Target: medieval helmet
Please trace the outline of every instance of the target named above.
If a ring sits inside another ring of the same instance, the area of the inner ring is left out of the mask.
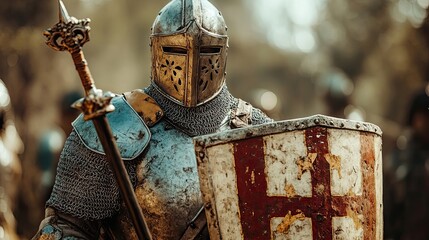
[[[152,26],[151,39],[152,67],[152,83],[161,93],[174,102],[186,107],[194,107],[206,103],[217,95],[221,90],[225,82],[225,74],[228,43],[227,30],[222,14],[208,0],[171,0],[159,13]]]

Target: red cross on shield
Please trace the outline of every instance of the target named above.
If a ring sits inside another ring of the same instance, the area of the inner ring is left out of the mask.
[[[206,214],[211,239],[377,239],[382,240],[382,219],[381,130],[373,124],[334,118],[321,115],[311,117],[272,123],[194,138],[195,146],[198,162],[201,189],[205,203]]]

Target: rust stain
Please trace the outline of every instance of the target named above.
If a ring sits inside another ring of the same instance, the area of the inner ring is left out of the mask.
[[[38,239],[39,240],[55,240],[55,235],[53,234],[45,234],[41,235]]]
[[[377,224],[376,207],[377,202],[375,192],[375,181],[376,181],[374,172],[375,162],[374,134],[362,133],[360,137],[361,141],[361,154],[363,162],[362,163],[362,170],[364,178],[363,179],[364,186],[363,191],[363,215],[365,216],[364,223],[364,239],[369,240],[376,239],[376,228]]]
[[[121,231],[122,229],[125,238],[131,240],[137,240],[139,239],[137,235],[136,231],[133,226],[131,219],[130,219],[127,217],[121,217],[119,221],[120,221]]]
[[[313,169],[313,164],[315,160],[317,157],[317,153],[309,153],[306,157],[302,157],[296,161],[296,163],[298,166],[298,173],[297,177],[299,181],[300,180],[302,176],[303,173],[305,172]]]
[[[292,184],[286,184],[285,189],[284,189],[286,193],[286,196],[290,198],[291,197],[296,196],[296,191]]]
[[[353,220],[355,227],[356,230],[360,229],[361,227],[362,229],[362,222],[357,213],[357,212],[354,211],[349,208],[345,211],[347,212],[347,216],[351,218]]]
[[[149,127],[150,127],[157,123],[161,118],[164,114],[162,110],[159,106],[154,99],[153,99],[142,90],[140,89],[136,89],[134,90],[123,94],[126,100],[139,115]]]
[[[315,190],[318,196],[319,194],[319,196],[323,195],[324,191],[325,193],[325,186],[322,184],[318,184],[315,189]]]
[[[283,219],[281,223],[277,226],[276,230],[279,234],[280,233],[286,234],[289,230],[290,227],[295,221],[300,220],[304,220],[305,218],[305,217],[304,213],[300,212],[300,210],[298,210],[299,213],[295,215],[292,215],[290,210],[288,213]]]
[[[353,190],[353,187],[349,188],[349,189],[346,194],[346,196],[356,196],[356,194]]]
[[[143,131],[139,131],[138,136],[138,140],[142,140],[144,138],[145,134]]]
[[[288,196],[266,196],[267,182],[263,175],[265,168],[264,161],[260,161],[264,156],[263,140],[256,138],[242,140],[234,145],[235,166],[237,173],[237,190],[240,196],[239,207],[244,239],[270,239],[271,229],[269,224],[274,212],[279,216],[286,216],[279,219],[280,224],[271,230],[275,233],[286,232],[290,234],[299,221],[292,225],[300,213],[311,219],[311,226],[314,238],[321,239],[334,239],[335,231],[332,227],[332,217],[346,217],[354,222],[354,227],[362,229],[363,235],[363,240],[370,240],[377,239],[375,233],[377,225],[375,198],[374,155],[374,143],[372,134],[361,134],[361,140],[360,157],[362,173],[362,195],[353,194],[342,196],[332,196],[331,191],[331,173],[336,169],[341,171],[340,159],[328,155],[330,146],[327,139],[328,133],[325,128],[316,127],[304,131],[306,135],[305,142],[308,153],[318,153],[310,171],[312,187],[312,197],[306,197],[296,196],[290,197],[295,189],[289,184],[284,187]],[[250,186],[252,169],[255,171],[256,184]],[[248,165],[239,164],[242,158],[248,159]],[[267,207],[260,207],[262,202]],[[307,157],[303,157],[303,163]],[[337,164],[336,168],[332,167]]]
[[[331,167],[331,169],[333,169],[337,170],[340,179],[341,177],[342,179],[341,170],[341,158],[339,156],[328,153],[324,155],[325,159],[327,160]]]

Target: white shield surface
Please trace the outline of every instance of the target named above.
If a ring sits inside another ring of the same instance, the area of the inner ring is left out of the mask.
[[[381,130],[372,124],[317,115],[311,117],[272,123],[229,131],[224,133],[208,135],[194,138],[201,187],[211,239],[371,239],[382,240],[382,201]]]

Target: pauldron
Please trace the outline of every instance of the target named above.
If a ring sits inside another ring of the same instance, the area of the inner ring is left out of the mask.
[[[125,93],[124,95],[113,98],[112,103],[115,107],[115,111],[106,115],[121,156],[125,160],[130,160],[134,159],[142,153],[147,146],[150,140],[151,134],[148,127],[152,126],[161,119],[163,113],[154,100],[140,90],[133,90],[135,91]],[[91,121],[84,121],[82,113],[72,124],[80,139],[85,146],[92,151],[104,155],[104,151]]]

